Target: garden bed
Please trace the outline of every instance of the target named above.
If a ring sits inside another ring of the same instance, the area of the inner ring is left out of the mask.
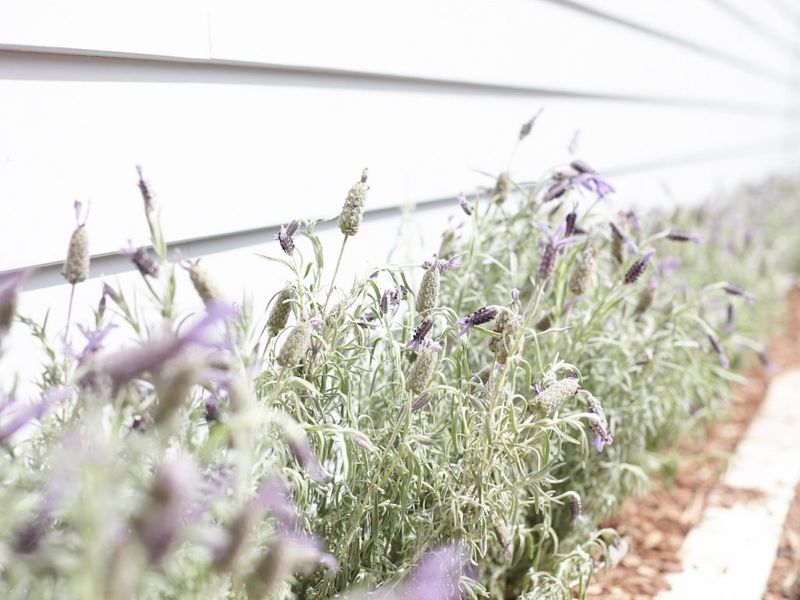
[[[626,551],[614,568],[600,574],[588,590],[588,597],[600,597],[612,600],[637,600],[655,597],[658,593],[669,589],[668,574],[681,570],[680,549],[687,534],[699,521],[713,489],[713,502],[722,506],[744,500],[753,500],[759,491],[733,488],[718,484],[729,457],[743,437],[763,401],[773,374],[762,366],[747,373],[747,383],[737,387],[732,394],[730,416],[726,421],[708,425],[704,438],[689,439],[681,445],[678,454],[679,468],[673,478],[666,474],[654,482],[650,492],[643,496],[627,498],[619,512],[605,524],[617,529],[623,541],[622,548]],[[800,564],[800,497],[796,494],[785,523],[783,535],[765,599],[800,598],[800,588],[797,583]],[[788,296],[785,330],[769,343],[769,353],[778,372],[800,365],[800,289],[795,288]]]

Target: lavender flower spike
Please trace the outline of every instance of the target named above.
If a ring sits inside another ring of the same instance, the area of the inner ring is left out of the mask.
[[[427,270],[434,266],[435,266],[440,274],[443,273],[449,269],[453,269],[458,268],[461,264],[460,256],[456,255],[448,259],[439,259],[435,254],[432,259],[428,259],[422,263],[421,267]]]
[[[142,276],[158,277],[159,270],[158,265],[148,254],[144,248],[134,248],[129,240],[129,244],[128,248],[123,248],[120,252],[131,260]]]
[[[727,294],[735,296],[739,296],[745,298],[748,304],[753,304],[756,302],[756,298],[752,295],[742,288],[733,284],[729,283],[723,283],[722,288]]]
[[[720,364],[724,369],[730,369],[730,364],[720,341],[716,336],[712,334],[708,334],[708,338],[713,350],[714,350],[718,357]]]
[[[405,347],[417,351],[421,350],[421,345],[433,326],[433,319],[427,318],[419,325],[415,331],[411,341]]]
[[[701,237],[682,231],[672,230],[667,234],[666,238],[673,241],[686,242],[701,243]]]
[[[650,249],[636,261],[632,265],[625,274],[623,280],[625,284],[631,284],[635,282],[639,279],[646,269],[648,264],[655,253],[655,250]]]
[[[484,324],[494,319],[499,314],[503,307],[495,305],[487,305],[475,311],[467,317],[458,320],[457,324],[462,328],[458,335],[460,337],[467,333],[472,327]]]
[[[546,235],[548,240],[543,252],[537,275],[538,281],[543,284],[551,277],[555,267],[555,263],[558,251],[564,247],[580,242],[582,239],[574,236],[566,237],[566,223],[562,222],[554,231],[542,223],[537,224],[540,230]]]
[[[457,198],[460,205],[462,209],[467,216],[471,216],[473,210],[471,206],[468,202],[463,192],[459,192]]]
[[[136,165],[136,169],[138,176],[138,185],[145,207],[146,213],[151,213],[154,207],[152,195],[147,183],[144,179],[141,165]]]
[[[286,225],[282,225],[279,233],[275,237],[279,242],[282,249],[286,254],[291,256],[295,248],[295,243],[293,237],[300,225],[299,221],[293,221]]]

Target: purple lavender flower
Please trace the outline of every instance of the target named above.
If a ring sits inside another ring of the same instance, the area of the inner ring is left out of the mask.
[[[664,276],[670,273],[675,271],[681,267],[683,262],[681,258],[676,256],[665,256],[659,263],[658,268]]]
[[[631,284],[637,281],[644,272],[653,255],[655,254],[655,250],[650,249],[636,261],[632,265],[625,274],[623,280],[625,284]]]
[[[116,389],[146,372],[158,371],[164,364],[182,353],[185,348],[192,346],[214,347],[215,343],[211,338],[209,332],[215,324],[234,315],[234,309],[229,305],[222,303],[209,304],[206,315],[181,335],[168,334],[152,340],[143,346],[127,349],[107,357],[101,361],[98,367],[99,372],[109,377]]]
[[[459,600],[465,596],[465,591],[460,584],[460,579],[465,567],[466,559],[464,552],[458,545],[448,545],[427,552],[407,580],[403,582],[392,598],[408,600]]]
[[[575,159],[569,164],[576,172],[581,173],[596,173],[596,170],[590,166],[584,161],[579,159]]]
[[[528,121],[524,123],[521,127],[519,135],[519,141],[523,140],[530,134],[535,123],[538,118],[541,114],[544,108],[540,108],[538,112]]]
[[[541,260],[538,271],[537,278],[539,283],[543,284],[551,277],[555,267],[556,258],[559,250],[564,247],[580,242],[580,238],[574,236],[566,237],[566,223],[562,222],[554,231],[542,223],[537,224],[540,230],[546,235],[548,240],[543,251]]]
[[[671,230],[667,235],[667,239],[674,241],[685,242],[701,243],[701,238],[695,235],[691,234],[687,232],[675,230]]]
[[[458,268],[461,264],[460,256],[456,255],[448,259],[438,259],[435,254],[432,259],[427,260],[422,263],[421,267],[426,270],[430,269],[431,267],[435,265],[440,274],[445,272],[446,270]]]
[[[735,309],[733,303],[728,303],[726,311],[726,320],[723,329],[724,332],[729,334],[734,332],[735,327],[734,323],[735,317]]]
[[[565,222],[565,232],[564,234],[566,238],[570,237],[576,232],[577,208],[577,203],[578,202],[574,203],[571,211],[566,215]]]
[[[147,551],[151,564],[157,564],[176,546],[183,529],[190,517],[196,518],[200,516],[192,507],[200,479],[196,464],[188,456],[180,455],[161,465],[155,477],[150,493],[150,502],[134,519],[134,530]]]
[[[727,294],[735,296],[739,296],[745,298],[748,304],[753,304],[756,302],[756,298],[740,287],[730,283],[724,283],[722,288]]]
[[[416,398],[411,407],[411,412],[413,413],[417,412],[423,408],[433,399],[432,395],[428,394],[423,394]]]
[[[419,351],[423,342],[433,326],[433,320],[429,318],[425,318],[415,331],[411,341],[406,346],[406,348]]]
[[[473,211],[472,207],[468,202],[464,193],[459,191],[457,198],[460,205],[462,209],[467,216],[471,216]]]
[[[141,165],[136,165],[136,168],[138,176],[138,186],[145,206],[145,210],[148,214],[154,209],[152,195],[147,184],[143,178],[143,173]]]
[[[495,305],[488,305],[478,309],[468,316],[458,320],[457,325],[462,328],[458,335],[460,337],[467,333],[472,327],[484,324],[494,319],[499,314],[503,307]]]
[[[713,350],[717,355],[721,366],[725,369],[729,369],[730,365],[729,361],[725,353],[721,343],[719,339],[713,334],[709,333],[708,338]]]
[[[777,368],[774,363],[770,359],[767,353],[766,349],[762,348],[757,352],[758,358],[763,368],[770,374],[777,372]]]
[[[619,221],[624,224],[628,225],[637,231],[641,231],[642,227],[639,218],[633,210],[625,210],[627,211],[620,210],[617,214]]]
[[[291,256],[295,248],[295,243],[293,237],[300,225],[300,221],[293,221],[285,226],[282,225],[279,233],[275,237],[279,242],[282,249],[286,254]]]
[[[69,389],[62,387],[56,387],[46,391],[41,400],[18,408],[15,415],[10,419],[0,426],[0,444],[4,444],[8,442],[12,435],[32,421],[40,419],[53,404],[63,401],[70,396]]]
[[[543,198],[543,202],[548,202],[556,199],[560,197],[569,190],[571,186],[569,179],[565,179],[557,179],[555,183],[548,188]]]
[[[129,258],[136,267],[142,276],[157,277],[159,270],[158,265],[148,254],[144,248],[134,248],[129,240],[129,247],[121,249],[120,252]]]
[[[577,175],[573,176],[569,179],[570,185],[573,189],[581,187],[595,193],[599,200],[616,190],[611,185],[594,172],[582,172]]]
[[[65,354],[80,364],[82,364],[92,356],[102,349],[103,343],[108,334],[118,326],[116,324],[110,323],[96,330],[91,330],[82,325],[78,325],[78,328],[86,340],[84,347],[79,353],[74,351],[66,340],[64,340]]]

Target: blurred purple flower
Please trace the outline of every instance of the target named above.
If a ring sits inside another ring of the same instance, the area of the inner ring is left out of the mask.
[[[720,364],[724,369],[730,369],[730,364],[720,341],[716,336],[712,334],[708,334],[708,338],[713,350],[717,354]]]
[[[134,248],[129,240],[129,246],[119,251],[130,259],[142,276],[149,276],[154,278],[158,276],[159,270],[158,264],[152,259],[144,248]]]
[[[701,243],[701,237],[683,231],[671,230],[667,235],[667,239],[674,241],[685,242]]]
[[[140,347],[126,349],[104,358],[98,366],[98,371],[110,378],[116,389],[146,372],[157,371],[167,362],[180,354],[189,346],[217,347],[217,343],[210,337],[210,331],[214,325],[230,317],[235,312],[231,306],[223,303],[214,303],[209,305],[204,316],[184,333],[177,335],[169,333],[152,340]]]
[[[0,426],[0,444],[7,443],[13,434],[18,431],[30,422],[41,418],[53,404],[60,402],[66,399],[71,395],[67,388],[61,386],[52,388],[44,393],[40,401],[17,407],[15,415]],[[14,402],[9,408],[12,408],[18,404]]]
[[[460,205],[462,209],[467,216],[472,216],[472,206],[469,204],[465,195],[463,192],[459,192],[457,198]]]
[[[143,173],[141,165],[136,165],[136,168],[138,176],[138,185],[145,207],[146,212],[149,213],[154,209],[152,195],[146,182],[143,178]]]
[[[756,298],[752,295],[742,288],[733,284],[729,283],[723,283],[722,288],[727,294],[735,296],[739,296],[744,298],[748,304],[753,304],[756,302]]]
[[[663,275],[667,275],[675,271],[681,267],[683,262],[681,258],[676,256],[666,256],[659,262],[658,269]]]
[[[454,269],[461,266],[461,258],[457,255],[447,259],[438,259],[435,254],[432,259],[427,260],[422,263],[421,267],[426,270],[430,269],[431,267],[435,265],[440,273],[444,273],[447,269]]]

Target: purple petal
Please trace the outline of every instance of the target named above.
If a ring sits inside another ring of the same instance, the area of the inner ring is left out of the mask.
[[[11,436],[31,421],[40,419],[45,414],[52,404],[62,401],[69,397],[70,393],[68,389],[64,387],[56,387],[46,392],[41,401],[29,404],[19,409],[16,415],[0,427],[0,444],[7,442]]]

